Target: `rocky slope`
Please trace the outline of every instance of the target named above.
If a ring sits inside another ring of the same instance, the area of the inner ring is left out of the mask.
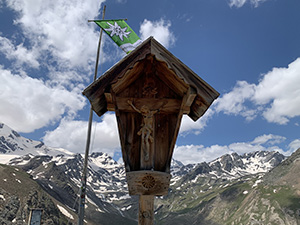
[[[173,159],[172,166],[172,179],[169,194],[163,197],[157,197],[155,201],[155,216],[156,224],[182,224],[188,222],[192,224],[298,224],[300,207],[298,202],[300,190],[297,175],[299,171],[300,150],[284,161],[285,157],[277,152],[255,152],[242,155],[232,154],[223,156],[211,162],[194,165],[185,165]],[[64,212],[71,222],[76,220],[77,205],[83,159],[80,154],[73,154],[65,150],[48,148],[40,142],[25,139],[4,125],[0,129],[0,151],[4,153],[0,157],[6,156],[6,163],[10,165],[23,170],[32,177],[31,181],[39,185],[43,191],[47,192],[64,210],[60,209],[60,213]],[[128,195],[124,168],[105,153],[92,153],[89,159],[86,221],[90,224],[137,224],[137,197]],[[0,197],[1,214],[7,198],[1,202],[1,194]],[[6,218],[6,221],[14,221]]]
[[[68,218],[59,210],[64,208],[63,204],[57,201],[41,188],[35,181],[31,179],[29,175],[18,168],[0,164],[0,224],[10,225],[13,224],[27,224],[28,219],[29,217],[30,209],[35,208],[40,208],[44,210],[42,216],[43,220],[43,224],[68,224]],[[73,218],[73,214],[68,214],[71,220]]]
[[[300,148],[290,157],[285,160],[280,162],[282,156],[276,152],[271,157],[270,153],[262,152],[258,152],[242,156],[242,159],[249,158],[251,162],[254,158],[259,160],[266,161],[265,165],[275,163],[273,169],[268,172],[261,171],[256,173],[251,169],[252,173],[234,179],[227,174],[233,175],[236,170],[234,167],[221,176],[210,168],[217,162],[225,158],[230,159],[225,156],[208,164],[204,163],[200,164],[186,176],[193,174],[193,179],[184,178],[173,186],[171,194],[157,201],[158,206],[156,219],[162,224],[178,224],[182,223],[199,224],[214,224],[219,225],[226,224],[230,225],[239,224],[293,224],[295,225],[300,224],[300,184],[298,176],[300,169]],[[237,155],[234,160],[230,164],[239,162]],[[229,168],[225,166],[228,163],[224,163],[222,168]],[[254,165],[246,163],[252,168]],[[245,168],[240,171],[245,172]]]

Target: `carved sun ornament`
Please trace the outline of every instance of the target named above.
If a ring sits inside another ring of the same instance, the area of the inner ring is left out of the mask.
[[[146,176],[142,178],[142,183],[143,187],[149,189],[153,188],[155,184],[155,180],[153,176],[149,175],[146,175]]]

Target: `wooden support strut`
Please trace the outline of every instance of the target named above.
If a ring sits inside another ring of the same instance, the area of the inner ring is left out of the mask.
[[[138,225],[153,225],[154,223],[154,196],[152,195],[140,195],[139,198],[139,220]]]

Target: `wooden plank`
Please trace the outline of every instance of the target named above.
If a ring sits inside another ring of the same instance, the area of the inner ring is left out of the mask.
[[[111,86],[113,91],[117,94],[121,92],[138,78],[142,72],[145,73],[144,68],[145,60],[147,59],[144,59],[144,60],[136,62],[133,67],[127,70],[123,76],[118,78],[116,82]]]
[[[158,114],[156,118],[156,133],[155,146],[154,165],[154,169],[155,171],[159,171],[166,172],[165,170],[165,166],[167,162],[168,153],[170,150],[170,135],[172,135],[172,132],[170,132],[170,125],[172,128],[171,119],[173,116],[173,114]]]
[[[142,98],[122,97],[116,97],[116,103],[119,110],[129,112],[135,112],[135,111],[130,105],[127,101],[132,101],[136,107],[140,109],[143,105],[144,105],[148,106],[151,110],[155,110],[159,109],[161,114],[162,113],[173,113],[179,110],[179,109],[181,105],[181,100],[179,99],[170,99],[164,98],[160,99],[154,98]]]
[[[105,97],[107,104],[107,110],[110,111],[115,111],[115,103],[114,105],[111,93],[105,93]]]
[[[203,99],[198,95],[195,99],[191,107],[191,110],[189,114],[188,114],[190,118],[194,120],[195,121],[203,115],[207,110],[209,106],[210,105],[207,105]]]
[[[127,162],[131,169],[126,171],[133,171],[140,170],[140,136],[137,135],[137,131],[138,132],[140,127],[139,126],[140,124],[142,119],[140,115],[136,113],[132,113],[120,112],[120,118],[123,120],[121,121],[127,125],[123,125],[124,129],[124,130],[118,132],[120,132],[124,133],[124,137],[123,135],[125,146],[123,150],[122,148],[122,154],[126,154],[127,156]]]
[[[159,196],[168,194],[168,190],[170,182],[171,175],[168,173],[155,171],[147,170],[142,170],[138,171],[134,171],[128,172],[126,174],[127,184],[128,182],[129,195],[155,195]]]
[[[152,195],[140,195],[139,198],[139,220],[138,225],[153,225],[154,223],[154,196]]]
[[[154,71],[160,71],[156,74],[164,83],[181,96],[185,94],[187,87],[193,85],[197,91],[197,99],[199,96],[204,104],[200,105],[201,109],[198,109],[199,104],[194,104],[189,115],[193,120],[197,120],[207,109],[220,94],[199,77],[189,68],[151,37],[149,39],[125,57],[102,76],[83,91],[83,94],[88,97],[92,105],[94,111],[100,116],[107,111],[107,107],[104,93],[108,91],[112,85],[116,83],[118,79],[126,78],[127,74],[131,74],[136,69],[136,75],[141,74],[140,69],[143,69],[140,67],[131,71],[136,64],[144,61],[148,63],[145,68],[148,70],[149,60],[145,60],[148,56],[153,58]],[[121,82],[122,86],[116,87],[116,91],[120,94],[126,85],[126,82]],[[132,79],[130,77],[129,81],[134,83]],[[194,109],[197,112],[193,112]]]
[[[197,95],[197,93],[196,91],[193,87],[189,87],[189,88],[186,95],[187,95],[185,104],[183,110],[183,114],[189,114],[191,109],[191,106],[195,99]]]
[[[126,141],[127,133],[123,131],[127,131],[126,126],[125,120],[120,118],[127,116],[123,114],[125,113],[121,113],[117,107],[115,103],[116,99],[115,93],[112,90],[111,95],[113,104],[114,102],[115,108],[115,115],[117,120],[119,135],[122,153],[123,161],[124,159],[125,169],[126,171],[130,171],[132,170],[131,165],[132,164],[130,160],[130,154],[126,151],[128,147],[128,145]]]
[[[155,56],[158,60],[166,62],[167,66],[180,78],[182,78],[185,82],[186,83],[190,85],[195,85],[198,95],[204,97],[207,104],[210,105],[219,95],[219,93],[215,90],[207,83],[194,72],[186,65],[170,52],[167,50],[159,43],[154,39],[153,38],[151,45],[151,53],[155,55]]]
[[[164,83],[168,86],[175,92],[181,96],[183,96],[186,92],[189,86],[188,84],[187,84],[175,74],[175,72],[169,69],[169,68],[165,62],[161,62],[157,61],[158,62],[156,68],[156,74],[162,81]]]
[[[173,136],[171,137],[172,139],[170,145],[170,149],[168,159],[168,161],[166,165],[166,172],[169,172],[170,168],[171,159],[172,159],[173,152],[177,138],[181,122],[184,111],[184,107],[185,107],[189,98],[191,94],[192,90],[189,88],[187,92],[187,95],[186,93],[184,97],[183,95],[182,103],[179,110],[177,117],[176,126],[175,124]]]

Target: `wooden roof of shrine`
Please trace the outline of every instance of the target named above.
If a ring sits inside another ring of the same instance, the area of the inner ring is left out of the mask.
[[[104,93],[110,92],[112,85],[123,79],[128,83],[128,79],[124,79],[127,75],[134,76],[133,74],[142,73],[145,66],[144,61],[151,59],[151,64],[152,70],[158,70],[162,74],[166,74],[166,77],[170,77],[170,74],[176,78],[176,82],[168,81],[169,78],[165,78],[169,86],[175,83],[172,88],[175,89],[177,88],[177,92],[184,94],[188,89],[195,94],[188,113],[189,117],[195,121],[202,116],[212,103],[220,94],[195,73],[152,37],[150,37],[141,44],[133,51],[126,56],[85,89],[83,93],[89,100],[93,109],[97,114],[98,116],[102,116],[108,109],[107,101]],[[176,83],[181,84],[176,88]],[[123,83],[121,86],[127,85]]]

